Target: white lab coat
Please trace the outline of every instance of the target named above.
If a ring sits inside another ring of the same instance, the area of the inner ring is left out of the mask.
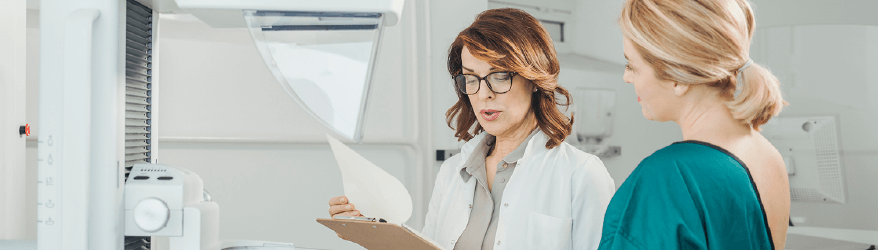
[[[528,141],[524,155],[518,162],[502,196],[499,219],[494,246],[494,250],[527,249],[596,249],[600,241],[605,211],[615,191],[615,183],[598,157],[578,150],[565,142],[552,149],[546,149],[547,135],[540,131]],[[487,133],[482,133],[463,145],[461,152],[443,163],[437,177],[422,232],[444,248],[452,249],[466,227],[469,219],[477,178],[471,178],[465,183],[459,173],[475,147]]]

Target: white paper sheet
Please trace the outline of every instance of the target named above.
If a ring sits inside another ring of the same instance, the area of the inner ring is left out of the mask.
[[[370,162],[342,143],[331,136],[327,135],[328,140],[337,161],[342,174],[345,195],[358,211],[367,217],[382,218],[391,223],[402,224],[408,220],[412,213],[412,199],[404,185],[397,179],[382,169]]]

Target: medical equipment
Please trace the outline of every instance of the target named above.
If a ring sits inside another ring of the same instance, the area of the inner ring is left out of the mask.
[[[203,188],[202,180],[197,174],[183,169],[179,169],[158,164],[136,164],[132,170],[124,192],[124,213],[125,235],[132,236],[170,236],[171,249],[178,248],[202,249],[218,241],[218,207],[216,203],[210,201]],[[201,236],[192,238],[190,234]]]
[[[132,249],[148,243],[147,239],[132,236],[169,236],[171,249],[253,249],[263,247],[292,249],[292,244],[254,241],[219,241],[218,236],[218,207],[202,189],[202,181],[195,173],[157,164],[157,114],[159,110],[158,82],[159,28],[155,21],[165,13],[190,13],[215,28],[249,28],[266,65],[289,95],[325,125],[347,140],[359,143],[362,137],[363,116],[373,67],[382,29],[397,23],[401,14],[403,0],[248,1],[156,0],[87,0],[77,1],[43,0],[41,4],[40,113],[41,129],[38,151],[38,202],[38,249]],[[318,77],[314,69],[323,69]]]
[[[576,88],[572,90],[572,96],[577,102],[571,105],[573,115],[575,120],[574,127],[571,136],[574,136],[575,140],[571,140],[577,148],[602,158],[607,158],[621,155],[621,146],[610,146],[605,140],[613,134],[615,116],[616,98],[616,91],[607,89]]]
[[[574,99],[578,101],[575,110],[577,121],[575,125],[577,129],[576,133],[577,141],[587,143],[593,141],[597,143],[601,142],[604,138],[612,136],[613,130],[616,96],[616,92],[612,90],[595,89],[575,88],[573,92]]]
[[[832,116],[798,117],[787,117],[782,116],[773,118],[762,127],[762,134],[777,148],[784,160],[789,177],[791,200],[795,202],[804,202],[845,203],[845,196],[840,145],[836,118]]]

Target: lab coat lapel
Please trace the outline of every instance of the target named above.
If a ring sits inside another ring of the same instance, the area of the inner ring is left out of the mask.
[[[471,206],[474,198],[475,186],[477,182],[476,178],[470,178],[465,182],[459,174],[456,173],[454,182],[461,183],[459,186],[463,188],[457,198],[453,200],[450,209],[456,211],[447,214],[462,215],[447,219],[453,221],[452,232],[452,240],[459,239],[465,229],[471,215]],[[461,147],[461,163],[457,168],[455,173],[463,171],[466,165],[465,162],[468,160],[476,146],[483,140],[487,133],[483,132],[471,139]]]
[[[532,164],[535,156],[543,155],[547,150],[544,145],[548,141],[546,136],[540,129],[528,142],[524,154],[516,165],[515,170],[510,177],[509,181],[504,191],[503,203],[510,202],[516,202],[521,193],[520,187],[532,181],[528,178],[534,176],[531,171],[538,171],[539,167]],[[510,197],[510,201],[506,199]]]
[[[526,216],[515,212],[519,209],[522,196],[527,196],[522,188],[535,181],[530,178],[537,176],[532,171],[539,171],[540,167],[536,166],[532,163],[536,157],[538,157],[546,152],[545,144],[547,141],[547,137],[542,131],[538,131],[527,143],[524,155],[519,159],[506,187],[501,201],[503,209],[499,217],[498,225],[495,239],[501,241],[506,240],[506,229],[509,218],[517,216]],[[515,217],[510,220],[515,220]]]

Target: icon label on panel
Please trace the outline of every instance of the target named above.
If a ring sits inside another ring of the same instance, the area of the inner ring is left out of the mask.
[[[46,186],[49,186],[54,184],[53,181],[54,180],[50,177],[46,179]]]
[[[55,223],[50,217],[49,219],[45,221],[46,225],[54,225]]]

